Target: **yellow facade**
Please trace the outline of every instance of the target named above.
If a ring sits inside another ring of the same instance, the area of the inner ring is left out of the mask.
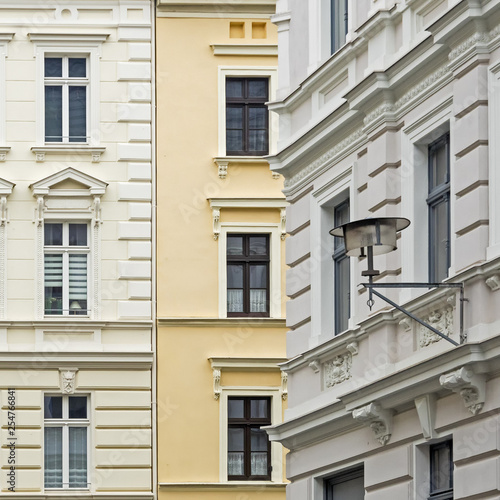
[[[225,78],[230,77],[262,77],[268,80],[271,100],[276,87],[277,33],[269,19],[275,2],[207,2],[203,8],[200,2],[159,0],[157,19],[157,168],[158,220],[157,224],[158,300],[158,411],[158,499],[270,500],[285,499],[284,450],[272,443],[271,452],[272,473],[269,480],[231,481],[227,473],[227,413],[228,397],[268,396],[273,424],[281,422],[286,404],[286,384],[277,364],[285,360],[284,249],[284,198],[281,192],[283,179],[274,177],[262,156],[227,156],[225,146]],[[226,317],[226,236],[231,233],[268,234],[270,248],[269,317]],[[277,131],[269,119],[270,149],[272,153]]]

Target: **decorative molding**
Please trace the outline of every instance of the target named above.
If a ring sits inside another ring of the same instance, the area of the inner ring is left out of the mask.
[[[349,352],[339,355],[323,364],[324,383],[326,388],[330,388],[351,378],[352,354]]]
[[[338,143],[331,149],[298,173],[290,178],[285,180],[284,185],[286,189],[291,187],[304,178],[319,169],[330,160],[341,153],[364,135],[363,128],[360,128]]]
[[[227,173],[229,165],[241,164],[248,165],[252,164],[257,165],[269,165],[269,162],[261,156],[222,156],[218,157],[214,157],[213,162],[217,165],[219,178],[224,179],[227,177]],[[274,179],[274,172],[273,177]],[[279,179],[279,173],[278,176]]]
[[[275,180],[277,180],[281,178],[281,175],[277,172],[273,171],[271,172],[272,174],[272,178]]]
[[[75,392],[76,380],[76,373],[78,372],[78,368],[60,368],[60,386],[62,394],[72,394]]]
[[[214,240],[218,240],[220,233],[220,208],[212,208],[213,226],[213,238]]]
[[[282,392],[281,397],[282,395],[282,400],[287,400],[288,396],[288,374],[282,370],[281,375],[281,386]]]
[[[308,365],[315,373],[319,373],[320,371],[321,366],[318,359],[313,359]]]
[[[213,357],[208,358],[211,364],[211,368],[220,370],[225,369],[241,371],[279,371],[280,367],[279,364],[285,362],[287,358],[243,358],[221,357]]]
[[[212,44],[211,47],[215,56],[278,56],[278,46],[274,44]]]
[[[399,321],[399,325],[407,332],[411,330],[412,324],[412,320],[409,318],[405,317]]]
[[[72,146],[61,145],[59,146],[36,146],[31,148],[31,151],[35,154],[36,162],[45,162],[45,154],[64,155],[73,155],[77,154],[81,155],[86,154],[90,154],[94,164],[100,162],[101,155],[105,152],[106,148],[104,147],[96,147],[87,145],[78,147]]]
[[[354,419],[359,422],[370,427],[379,443],[383,445],[387,444],[390,439],[392,432],[393,414],[391,410],[385,410],[377,403],[373,402],[363,407],[353,410],[352,413]]]
[[[346,346],[347,351],[353,356],[358,354],[359,352],[359,346],[357,341],[355,341],[348,343]]]
[[[485,282],[487,286],[492,290],[490,291],[497,291],[500,287],[500,275],[498,274],[494,274],[486,279]]]
[[[0,162],[2,162],[6,160],[6,156],[7,154],[11,149],[11,147],[0,147]]]
[[[224,179],[227,177],[227,171],[229,163],[229,161],[220,160],[216,162],[214,161],[218,167],[218,174],[219,178]]]
[[[281,240],[285,240],[287,232],[286,229],[286,208],[282,208],[280,211],[281,234]]]
[[[423,436],[426,439],[431,439],[436,437],[435,428],[436,404],[436,394],[427,394],[425,395],[414,399],[415,405],[422,430]]]
[[[216,368],[213,368],[213,385],[214,397],[215,401],[220,399],[221,391],[221,370]]]
[[[487,44],[499,33],[497,33],[499,26],[498,26],[489,32],[476,32],[456,47],[449,52],[448,58],[450,62],[453,61],[469,49],[479,44]]]
[[[427,316],[422,318],[428,324],[447,336],[450,336],[453,332],[453,308],[449,306],[442,309],[434,309]],[[420,337],[419,344],[421,348],[439,341],[443,338],[434,333],[424,326],[419,324],[419,329]]]
[[[456,370],[446,374],[441,375],[439,381],[442,386],[460,395],[464,402],[466,408],[475,416],[484,406],[486,388],[485,379],[485,375],[475,374],[472,368],[464,366]]]

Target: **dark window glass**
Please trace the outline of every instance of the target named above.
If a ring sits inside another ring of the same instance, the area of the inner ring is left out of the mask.
[[[228,416],[228,480],[270,480],[270,443],[266,432],[260,427],[271,424],[270,413],[270,398],[248,397],[230,398],[228,400],[229,411]]]
[[[75,224],[69,223],[69,246],[87,246],[87,224]]]
[[[326,480],[325,481],[325,500],[364,500],[365,496],[364,481],[364,467],[362,466],[341,472]]]
[[[87,108],[86,99],[86,86],[70,86],[69,89],[69,142],[84,142],[87,140],[86,135],[86,112]]]
[[[44,396],[44,418],[47,419],[62,418],[62,396]]]
[[[227,235],[227,316],[269,316],[269,235]]]
[[[334,252],[333,256],[334,264],[334,302],[335,308],[334,312],[335,326],[335,333],[337,334],[347,329],[350,315],[350,267],[349,258],[346,254],[344,238],[335,237],[334,242]],[[334,212],[334,223],[335,227],[349,222],[349,199],[335,207]]]
[[[87,397],[83,396],[69,396],[69,419],[83,419],[87,418]]]
[[[62,223],[44,223],[44,241],[45,245],[50,246],[60,246],[63,244],[62,229]]]
[[[69,58],[68,65],[68,72],[70,78],[86,78],[86,58]]]
[[[449,133],[430,144],[428,150],[428,165],[429,192],[427,200],[429,223],[429,282],[440,282],[448,276],[448,269],[450,265],[450,168],[449,145]]]
[[[45,86],[45,142],[62,142],[62,86]]]
[[[268,153],[269,118],[266,103],[268,99],[268,78],[226,78],[226,155],[263,155]]]
[[[348,29],[348,9],[347,0],[331,0],[331,54],[335,53],[338,49],[344,45],[346,41],[346,36]]]
[[[430,472],[431,476],[430,489],[430,494],[429,499],[449,500],[453,500],[453,469],[452,446],[452,441],[448,440],[431,446],[429,450],[430,454]]]
[[[62,58],[52,58],[46,57],[44,61],[44,74],[45,78],[57,78],[62,77]]]

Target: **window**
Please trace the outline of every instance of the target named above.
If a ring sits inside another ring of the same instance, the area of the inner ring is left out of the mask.
[[[89,425],[88,412],[88,396],[74,395],[46,396],[44,398],[44,482],[45,488],[87,488],[88,454],[88,429]]]
[[[228,480],[271,480],[271,446],[266,432],[260,426],[271,425],[271,411],[270,397],[228,397]]]
[[[364,479],[364,467],[360,466],[336,474],[332,477],[325,480],[325,500],[362,500],[365,498]]]
[[[452,439],[438,444],[431,445],[429,450],[430,456],[430,492],[429,499],[444,500],[453,500],[453,469],[452,446]]]
[[[335,237],[333,258],[334,264],[334,300],[335,333],[337,334],[347,329],[350,315],[350,259],[346,254],[344,238]],[[334,208],[334,227],[344,224],[349,222],[349,200],[345,200]]]
[[[270,262],[269,235],[261,234],[228,234],[226,250],[227,274],[227,316],[269,316],[269,266]]]
[[[58,222],[45,222],[44,227],[44,281],[45,315],[88,315],[88,259],[89,255],[88,236],[88,223]]]
[[[269,78],[237,78],[227,77],[226,82],[226,155],[235,155],[260,156],[268,154],[269,149],[269,113],[265,104],[269,99]]]
[[[348,24],[348,6],[347,4],[348,0],[331,0],[331,54],[335,53],[338,49],[344,45],[346,41],[346,36],[348,29],[347,22]]]
[[[65,143],[81,142],[86,143],[88,139],[87,126],[87,116],[89,79],[88,58],[83,55],[60,56],[46,54],[44,60],[44,107],[45,113],[44,126],[46,143],[52,142]]]
[[[428,145],[428,196],[427,200],[429,223],[429,282],[440,282],[448,276],[448,269],[450,265],[450,166],[449,143],[449,133]]]

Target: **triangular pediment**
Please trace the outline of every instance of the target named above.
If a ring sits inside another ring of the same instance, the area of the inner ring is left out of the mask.
[[[38,181],[30,186],[35,196],[40,195],[59,195],[71,193],[75,195],[103,195],[108,184],[100,180],[70,167]]]
[[[0,195],[7,195],[11,194],[15,184],[11,182],[4,179],[0,178]]]

